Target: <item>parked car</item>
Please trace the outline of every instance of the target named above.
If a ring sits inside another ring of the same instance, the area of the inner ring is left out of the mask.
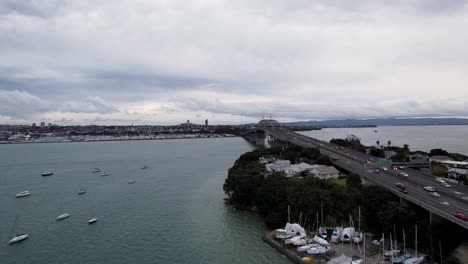
[[[424,189],[430,192],[435,192],[436,190],[434,187],[430,186],[424,186]]]
[[[468,216],[465,216],[464,214],[458,213],[460,214],[455,214],[454,216],[464,221],[468,221]]]

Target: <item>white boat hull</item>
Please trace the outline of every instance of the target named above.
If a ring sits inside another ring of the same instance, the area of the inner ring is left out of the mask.
[[[16,198],[18,198],[25,197],[30,195],[30,192],[28,191],[22,191],[24,192],[19,192],[21,193],[16,194]]]
[[[92,224],[97,222],[97,218],[93,218],[89,220],[88,223],[88,224]]]
[[[10,244],[16,243],[24,240],[28,238],[28,235],[27,234],[24,234],[17,236],[10,240],[9,243]]]
[[[56,220],[62,220],[68,218],[70,215],[67,213],[63,214],[62,214],[57,217]]]

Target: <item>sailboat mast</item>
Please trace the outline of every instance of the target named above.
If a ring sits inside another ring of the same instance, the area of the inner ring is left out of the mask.
[[[415,256],[417,259],[417,225],[415,225]]]
[[[403,252],[406,257],[406,245],[405,232],[403,228]]]
[[[359,232],[361,232],[361,217],[360,219],[361,215],[360,205],[358,208],[358,216],[359,220],[358,218],[359,224]]]
[[[290,223],[290,207],[288,204],[288,223]]]
[[[321,225],[323,226],[324,221],[323,220],[323,200],[321,203]]]
[[[392,235],[390,231],[390,247],[391,261],[393,264],[393,246]]]
[[[366,264],[366,242],[365,235],[363,235],[364,251],[363,249],[364,253],[363,260],[363,264]]]
[[[18,219],[18,215],[17,217],[16,215],[15,220],[13,227],[12,226],[10,237],[12,237],[15,229],[17,225]]]

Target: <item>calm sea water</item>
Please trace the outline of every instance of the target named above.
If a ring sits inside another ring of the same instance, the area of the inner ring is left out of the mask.
[[[241,138],[214,139],[73,143],[9,145],[0,145],[0,264],[17,263],[184,263],[289,263],[287,260],[261,241],[260,236],[266,231],[262,221],[258,216],[247,213],[238,212],[224,205],[222,188],[227,172],[239,155],[253,148]],[[8,244],[16,216],[18,220],[18,232],[25,231],[31,236],[25,241],[14,245]],[[91,172],[92,167],[98,167],[112,174],[106,177]],[[32,192],[30,197],[16,199],[15,194],[24,190]],[[57,222],[54,218],[64,212],[70,212],[70,218]],[[51,170],[56,174],[47,178],[39,176],[43,170]],[[88,226],[87,221],[93,216],[99,217],[96,224]],[[76,194],[80,188],[86,188],[87,193],[83,195]],[[129,179],[135,179],[137,183],[127,184]],[[139,169],[144,165],[150,166],[145,170]]]
[[[417,150],[428,151],[435,148],[442,148],[448,151],[468,155],[468,126],[383,126],[375,128],[327,128],[322,130],[301,132],[300,133],[314,137],[319,139],[328,141],[333,138],[344,138],[348,135],[353,134],[361,138],[361,142],[366,145],[375,145],[377,140],[382,144],[386,145],[389,140],[392,145],[401,146],[408,144],[411,150]]]

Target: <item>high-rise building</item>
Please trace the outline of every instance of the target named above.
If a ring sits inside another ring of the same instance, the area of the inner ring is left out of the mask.
[[[206,119],[205,122],[205,126],[208,126],[208,119]]]
[[[45,127],[45,122],[41,122],[40,125],[41,127]]]
[[[51,127],[52,125],[52,123],[48,123],[48,126]]]
[[[36,127],[36,123],[32,123],[32,127]]]
[[[190,124],[190,120],[187,120],[186,123],[189,124]]]

